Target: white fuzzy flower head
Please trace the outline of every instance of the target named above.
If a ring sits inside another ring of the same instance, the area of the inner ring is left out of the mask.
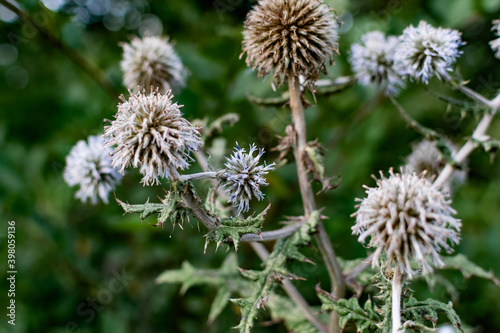
[[[122,102],[118,106],[118,111],[110,125],[105,127],[104,135],[106,147],[115,147],[111,154],[113,167],[119,168],[122,173],[124,168],[131,165],[135,168],[140,167],[140,173],[144,176],[142,180],[143,185],[160,184],[159,177],[176,179],[179,175],[177,169],[185,170],[192,160],[188,153],[198,150],[201,143],[199,130],[182,116],[180,109],[182,105],[172,102],[173,96],[169,90],[165,95],[153,90],[147,95],[145,91],[135,94],[130,93],[128,101],[123,96],[119,96]]]
[[[130,43],[122,43],[123,53],[123,58],[120,63],[122,71],[124,72],[124,84],[127,88],[132,90],[138,87],[148,89],[152,86],[160,89],[160,92],[165,93],[172,88],[185,86],[186,71],[180,59],[166,37],[147,36],[142,38],[135,37]]]
[[[105,203],[108,204],[108,195],[116,186],[121,181],[121,176],[115,169],[111,167],[111,160],[109,156],[110,150],[105,149],[103,140],[101,136],[89,136],[87,141],[81,140],[73,147],[66,159],[66,166],[63,173],[63,177],[67,184],[71,186],[79,185],[80,189],[76,192],[76,198],[78,198],[84,203],[89,198],[92,204],[96,204],[99,198]]]
[[[500,60],[500,38],[498,38],[489,42],[491,48],[495,53],[495,57],[499,58]],[[498,37],[500,37],[500,19],[498,19],[493,21],[493,25],[491,30],[495,32],[493,33]]]
[[[446,159],[438,148],[435,142],[425,139],[414,145],[412,152],[406,159],[406,165],[409,170],[420,174],[424,171],[427,171],[426,176],[430,179],[437,177],[447,164],[447,160]],[[443,187],[448,190],[453,190],[453,185],[466,183],[467,175],[467,171],[466,173],[467,165],[465,161],[457,168],[455,168],[451,176],[444,185]],[[451,142],[447,142],[446,145],[453,155],[457,153],[458,147]]]
[[[452,216],[457,213],[450,207],[451,201],[423,175],[418,175],[402,169],[400,173],[394,173],[391,168],[389,178],[385,178],[381,171],[381,179],[376,179],[377,186],[373,188],[365,186],[367,196],[364,200],[356,199],[361,203],[355,207],[359,209],[351,216],[356,218],[356,222],[352,229],[354,234],[359,235],[358,241],[364,243],[366,239],[370,238],[368,246],[376,248],[372,262],[373,267],[379,265],[379,256],[383,253],[387,256],[386,268],[393,264],[398,266],[401,272],[411,279],[417,273],[411,268],[411,263],[414,259],[422,267],[424,274],[432,272],[434,267],[440,267],[444,265],[438,254],[443,248],[449,253],[453,251],[451,245],[459,244],[460,221]]]
[[[351,46],[351,51],[350,62],[353,70],[359,77],[359,82],[364,85],[369,85],[374,84],[385,90],[386,95],[396,95],[405,85],[398,68],[395,67],[396,58],[395,57],[396,51],[399,45],[399,38],[392,36],[386,37],[381,31],[373,31],[361,36],[361,44],[355,44]]]
[[[400,46],[397,51],[396,55],[401,73],[427,84],[430,78],[435,75],[440,79],[446,78],[449,74],[446,72],[453,71],[451,67],[456,61],[462,52],[457,49],[464,44],[461,40],[461,33],[456,30],[445,28],[435,28],[422,20],[418,27],[410,26],[405,29],[400,37]]]
[[[249,201],[254,197],[260,201],[265,197],[259,186],[268,186],[264,177],[269,171],[274,169],[275,163],[268,165],[259,165],[259,161],[264,153],[264,149],[257,149],[254,143],[247,154],[244,148],[241,149],[238,144],[230,158],[226,158],[225,169],[221,177],[225,180],[224,185],[226,193],[229,197],[229,202],[238,208],[238,214],[242,212],[246,212],[250,209],[249,205]],[[253,156],[256,151],[257,156]]]

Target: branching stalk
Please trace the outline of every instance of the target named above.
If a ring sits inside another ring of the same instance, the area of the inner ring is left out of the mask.
[[[296,162],[299,183],[306,219],[312,211],[316,210],[316,204],[313,192],[307,174],[307,167],[304,158],[307,138],[306,133],[306,126],[304,114],[304,109],[301,97],[300,84],[298,79],[291,73],[288,74],[289,79],[290,105],[292,111],[293,125],[296,132],[296,139],[294,147],[294,154]],[[343,297],[345,292],[345,281],[339,264],[329,238],[323,224],[320,220],[317,227],[318,233],[314,236],[328,271],[331,281],[332,292],[338,297]],[[337,313],[333,310],[330,326],[330,332],[340,332]]]
[[[269,254],[263,245],[256,242],[260,241],[273,240],[290,236],[294,233],[305,223],[307,223],[307,219],[304,220],[278,230],[263,232],[259,235],[253,234],[247,234],[242,236],[240,240],[242,242],[250,242],[250,244],[262,261],[265,261]],[[303,312],[308,320],[322,333],[327,332],[323,324],[314,313],[307,302],[302,295],[296,288],[291,281],[285,279],[282,284],[283,288],[288,295]],[[208,171],[208,165],[206,155],[200,150],[194,153],[203,170]],[[212,178],[212,183],[217,189],[220,195],[224,195],[221,187],[218,187],[216,180]]]
[[[455,162],[458,164],[462,163],[476,147],[475,141],[479,141],[483,140],[490,125],[497,111],[500,107],[500,93],[492,100],[488,100],[476,93],[472,94],[473,91],[466,87],[460,85],[458,89],[463,93],[481,103],[486,105],[491,108],[491,113],[486,113],[479,122],[471,137],[457,153],[454,157]],[[453,172],[454,168],[449,162],[442,170],[437,178],[434,182],[434,185],[441,186],[446,182]]]
[[[318,319],[311,309],[306,301],[300,293],[295,287],[290,280],[284,279],[282,281],[282,286],[283,288],[294,302],[303,310],[306,317],[321,333],[326,333],[327,329],[323,323]],[[265,261],[269,255],[269,253],[263,245],[259,243],[254,242],[250,244],[261,260]]]

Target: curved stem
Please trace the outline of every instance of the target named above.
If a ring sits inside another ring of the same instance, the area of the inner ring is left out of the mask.
[[[263,262],[270,255],[262,244],[255,242],[257,241],[272,240],[289,236],[298,230],[307,220],[302,221],[278,230],[260,233],[262,235],[250,234],[243,235],[240,241],[249,242],[253,249],[261,259]],[[306,317],[321,333],[325,333],[326,330],[323,324],[314,313],[307,302],[296,288],[291,281],[284,279],[282,285],[284,290],[295,303],[304,313]],[[200,150],[194,153],[203,170],[208,171],[208,166],[207,159],[204,153]],[[215,179],[212,179],[213,185],[217,187],[217,189],[221,195],[224,195],[221,188],[217,186]]]
[[[290,97],[290,105],[292,112],[293,124],[296,134],[294,149],[294,154],[296,162],[300,190],[302,198],[306,219],[312,211],[316,210],[316,204],[313,191],[310,185],[307,173],[307,168],[305,160],[305,150],[307,142],[305,116],[301,96],[299,79],[289,72],[288,78]],[[328,271],[331,281],[331,288],[336,297],[343,297],[345,292],[345,281],[339,264],[329,238],[323,224],[320,220],[317,227],[317,232],[314,236]],[[329,331],[332,332],[340,332],[338,313],[332,310],[332,314]]]
[[[306,317],[321,333],[326,333],[327,329],[323,323],[318,319],[311,309],[306,301],[300,293],[295,287],[290,280],[284,279],[282,281],[282,286],[283,288],[294,302],[303,310]],[[262,261],[265,261],[269,255],[268,251],[266,249],[262,244],[258,243],[251,243],[252,247]]]
[[[483,98],[476,97],[475,100],[490,107],[493,112],[484,114],[473,133],[472,136],[456,154],[454,157],[455,162],[458,164],[462,163],[467,157],[476,147],[475,141],[483,139],[497,111],[500,107],[500,93],[492,100],[488,100],[476,93],[472,94],[473,91],[463,86],[459,86],[459,90],[463,92],[468,96],[477,95]],[[434,186],[441,186],[446,182],[453,172],[454,168],[449,162],[442,170],[437,178],[434,182]]]
[[[114,100],[120,95],[119,91],[100,69],[85,58],[79,53],[64,44],[60,38],[35,20],[31,18],[31,16],[5,0],[0,0],[0,5],[2,5],[17,15],[29,26],[37,31],[50,43],[58,49],[86,73]]]
[[[392,332],[397,333],[401,327],[401,297],[403,277],[400,270],[397,264],[394,269],[394,274],[392,284]]]

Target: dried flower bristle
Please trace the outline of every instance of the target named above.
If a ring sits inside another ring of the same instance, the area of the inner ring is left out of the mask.
[[[378,187],[371,188],[365,186],[367,196],[364,200],[358,199],[361,203],[357,206],[358,210],[351,216],[356,218],[356,222],[352,229],[354,234],[359,235],[358,241],[364,243],[366,239],[370,238],[368,246],[376,248],[372,262],[373,267],[378,265],[380,256],[383,252],[387,258],[386,266],[393,264],[398,266],[401,272],[411,279],[416,273],[411,264],[414,259],[422,267],[424,274],[432,272],[434,267],[442,267],[443,263],[438,253],[443,249],[449,253],[453,251],[451,245],[459,243],[460,221],[452,216],[455,212],[447,195],[434,186],[424,174],[418,175],[402,169],[399,173],[394,173],[391,168],[389,179],[380,172],[381,178],[376,180]]]
[[[338,36],[337,31],[339,23],[329,7],[321,1],[315,0],[261,0],[248,15],[245,24],[242,55],[247,54],[246,63],[254,69],[258,69],[259,77],[274,71],[274,77],[280,86],[290,74],[296,76],[303,75],[305,79],[317,79],[320,72],[326,73],[325,64],[329,61],[333,64],[333,55],[338,53]]]
[[[121,176],[115,169],[111,167],[111,160],[109,156],[110,150],[105,148],[103,140],[101,136],[89,136],[87,141],[81,140],[72,148],[66,159],[66,166],[63,173],[63,177],[67,184],[71,186],[77,185],[80,187],[75,196],[85,203],[89,198],[92,204],[96,204],[99,198],[107,205],[109,192],[115,189],[116,185],[120,182]]]
[[[258,150],[254,143],[247,154],[244,148],[241,149],[238,144],[230,158],[226,158],[227,162],[225,164],[226,169],[223,171],[222,176],[226,193],[229,197],[229,202],[238,208],[238,214],[242,212],[246,212],[250,209],[249,205],[249,201],[254,197],[260,201],[265,197],[259,186],[268,186],[264,177],[270,171],[274,169],[275,163],[268,165],[259,165],[259,161],[264,153],[263,149]],[[254,157],[254,152],[258,153]]]
[[[461,33],[456,30],[441,27],[435,28],[423,21],[416,27],[411,25],[405,29],[400,37],[400,46],[397,51],[397,56],[400,72],[426,84],[432,76],[436,76],[440,79],[446,78],[448,74],[452,70],[451,66],[455,62],[462,52],[457,49],[464,44],[461,40]]]
[[[181,87],[185,86],[186,71],[181,60],[176,53],[173,47],[168,41],[168,37],[147,36],[142,38],[135,37],[130,43],[122,43],[123,53],[123,58],[120,64],[124,75],[124,85],[129,89],[133,90],[138,88],[143,89],[148,89],[152,86],[159,89],[160,92],[165,93],[172,88]]]
[[[105,127],[106,147],[115,147],[111,154],[113,166],[119,168],[121,172],[130,165],[136,168],[140,166],[140,172],[143,176],[142,183],[146,185],[159,184],[159,177],[176,179],[179,175],[177,169],[183,170],[189,167],[189,162],[193,160],[188,154],[193,151],[197,151],[201,143],[199,130],[182,116],[180,109],[183,106],[172,102],[173,96],[169,90],[165,95],[151,89],[150,95],[144,91],[136,94],[131,93],[128,100],[121,96],[122,103],[118,104],[118,111],[112,124]]]
[[[423,171],[427,171],[426,175],[430,180],[438,176],[444,168],[448,162],[436,145],[436,142],[425,139],[413,145],[412,153],[406,158],[406,165],[411,172],[422,173]],[[448,190],[453,190],[454,185],[457,185],[465,183],[467,178],[467,163],[464,162],[455,168],[451,176],[444,185],[443,187]],[[451,142],[447,142],[446,145],[453,155],[457,153],[458,147]]]

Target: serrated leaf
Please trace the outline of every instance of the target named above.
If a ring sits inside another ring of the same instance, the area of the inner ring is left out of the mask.
[[[206,236],[207,242],[212,241],[216,242],[217,247],[223,243],[233,243],[237,251],[239,243],[242,236],[249,233],[254,234],[259,234],[263,224],[265,215],[270,207],[270,204],[267,208],[255,217],[251,216],[246,219],[242,219],[239,217],[224,218],[220,220],[220,225],[213,230],[209,231]]]
[[[317,294],[322,303],[321,309],[324,311],[336,311],[339,316],[339,324],[342,330],[343,330],[349,321],[353,321],[357,328],[357,332],[369,333],[372,332],[379,332],[379,326],[382,320],[382,318],[376,309],[373,303],[370,299],[366,301],[364,307],[361,307],[357,298],[343,299],[336,299],[326,292],[319,291]]]
[[[491,271],[489,272],[485,270],[468,259],[464,254],[458,254],[454,256],[446,256],[441,258],[445,264],[445,269],[454,269],[459,270],[466,279],[471,278],[469,277],[474,276],[490,280],[498,287],[500,288],[500,282],[494,275]]]
[[[206,285],[218,288],[217,294],[212,304],[208,319],[210,323],[219,315],[227,304],[231,293],[240,293],[249,289],[249,283],[241,277],[237,267],[237,259],[235,254],[232,253],[228,255],[219,269],[198,269],[194,267],[188,262],[184,262],[180,269],[166,271],[159,275],[156,280],[157,284],[168,283],[181,283],[182,285],[180,292],[184,293],[192,287],[196,285]]]
[[[289,332],[306,333],[317,333],[318,329],[308,321],[304,313],[293,301],[288,298],[272,293],[269,297],[267,306],[266,307],[269,311],[273,319],[279,320],[283,320]]]
[[[423,327],[427,327],[427,331],[429,329],[425,324],[425,320],[431,320],[434,329],[440,313],[444,313],[455,327],[463,333],[461,326],[461,322],[459,317],[453,308],[451,302],[447,304],[433,299],[428,299],[424,301],[419,301],[412,297],[404,299],[402,309],[402,317],[406,321],[413,323],[413,327],[423,330]]]
[[[219,315],[225,307],[229,301],[229,298],[231,293],[228,288],[224,286],[220,286],[214,299],[211,306],[209,314],[208,321],[210,323],[214,321]]]
[[[231,300],[241,308],[241,319],[239,325],[235,327],[242,333],[249,333],[253,325],[259,309],[263,307],[275,284],[275,281],[280,279],[294,277],[292,274],[287,271],[285,265],[288,258],[301,257],[297,255],[298,251],[298,247],[308,244],[311,239],[310,235],[315,229],[320,217],[319,211],[313,211],[308,219],[308,222],[301,226],[298,231],[291,236],[285,239],[279,239],[276,243],[273,250],[264,263],[265,267],[263,271],[257,272],[255,276],[253,271],[252,276],[255,280],[253,284],[253,291],[249,298]]]

